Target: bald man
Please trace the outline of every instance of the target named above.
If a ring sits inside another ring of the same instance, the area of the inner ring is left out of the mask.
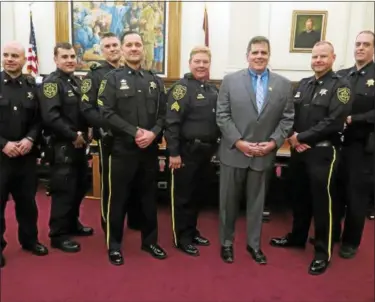
[[[332,44],[326,41],[322,41],[315,44],[312,51],[311,67],[314,72],[314,76],[300,80],[294,97],[295,111],[295,119],[293,127],[293,133],[289,139],[292,148],[290,166],[293,188],[292,194],[293,202],[293,225],[292,232],[281,238],[273,238],[270,244],[276,247],[287,248],[304,248],[306,243],[312,218],[314,219],[315,241],[315,256],[309,268],[309,274],[318,275],[325,272],[331,260],[333,245],[333,216],[335,207],[333,203],[335,199],[332,195],[334,183],[334,176],[337,164],[337,151],[341,143],[341,133],[347,117],[351,109],[352,95],[349,82],[332,71],[332,67],[335,60],[335,54]]]
[[[38,214],[35,199],[37,187],[37,175],[36,164],[37,154],[36,141],[40,133],[40,120],[38,112],[35,83],[33,78],[22,74],[22,69],[26,61],[24,48],[17,42],[10,42],[4,46],[2,57],[2,64],[4,68],[0,75],[0,195],[0,248],[0,267],[5,266],[5,259],[3,253],[6,243],[4,238],[5,228],[5,210],[9,195],[11,194],[15,203],[15,210],[18,223],[18,239],[23,249],[35,255],[41,256],[49,254],[47,248],[38,242],[37,218]]]

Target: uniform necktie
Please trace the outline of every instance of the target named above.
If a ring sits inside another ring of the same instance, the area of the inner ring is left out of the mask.
[[[260,113],[262,109],[264,101],[264,95],[262,79],[261,75],[257,75],[256,92],[256,104],[257,102],[258,113]]]

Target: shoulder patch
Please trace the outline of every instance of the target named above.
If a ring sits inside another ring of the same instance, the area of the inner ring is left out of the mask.
[[[85,94],[91,89],[92,85],[92,80],[88,78],[82,81],[81,87],[81,91],[84,95]]]
[[[348,102],[350,99],[351,94],[351,90],[347,87],[337,88],[337,94],[338,100],[344,104],[348,103]]]
[[[98,95],[99,96],[102,94],[105,89],[107,82],[107,80],[102,80],[99,88]]]
[[[44,97],[45,95],[48,98],[52,98],[56,96],[57,94],[58,88],[57,83],[44,83],[43,88]]]
[[[174,86],[172,93],[173,98],[177,101],[180,100],[186,95],[187,91],[187,87],[180,84],[176,84],[178,85]]]

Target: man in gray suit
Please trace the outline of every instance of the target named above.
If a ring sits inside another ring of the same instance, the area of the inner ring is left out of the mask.
[[[268,38],[258,36],[251,39],[247,48],[247,59],[249,67],[224,77],[219,94],[217,106],[217,123],[223,133],[219,153],[219,158],[221,162],[220,173],[220,225],[221,257],[227,263],[233,263],[233,243],[236,218],[242,193],[246,193],[247,249],[257,263],[266,264],[267,260],[260,247],[260,242],[267,173],[272,168],[278,148],[282,146],[292,126],[294,117],[293,98],[293,89],[290,81],[283,77],[274,73],[267,69],[270,56],[270,44]]]

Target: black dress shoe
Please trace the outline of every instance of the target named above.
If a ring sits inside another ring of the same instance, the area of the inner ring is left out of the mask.
[[[72,240],[68,239],[67,240],[59,241],[51,241],[51,247],[58,249],[59,249],[64,252],[71,253],[75,253],[80,251],[80,244]]]
[[[48,250],[45,246],[38,242],[33,245],[27,246],[29,245],[23,245],[22,248],[23,249],[26,251],[28,251],[35,255],[40,256],[44,256],[48,254]]]
[[[297,243],[292,241],[291,238],[290,234],[289,234],[284,237],[279,238],[277,237],[271,239],[270,241],[270,245],[275,247],[286,248],[296,248],[303,249],[305,248],[305,244],[303,244]]]
[[[233,246],[222,246],[221,249],[221,257],[224,262],[229,263],[233,263],[234,261],[234,259]]]
[[[210,245],[210,241],[206,238],[202,236],[198,235],[193,238],[193,244],[195,244],[201,246],[208,246]]]
[[[108,255],[110,263],[114,265],[119,266],[124,264],[124,260],[121,252],[117,250],[110,250],[109,252],[108,250]]]
[[[194,245],[190,244],[178,244],[177,248],[187,254],[193,256],[198,256],[200,255],[199,251]]]
[[[354,257],[356,257],[355,256],[357,252],[357,248],[356,248],[352,246],[348,246],[342,245],[340,248],[339,252],[339,256],[342,258],[346,259],[350,259]]]
[[[367,219],[372,220],[374,220],[375,218],[375,210],[369,210],[367,215]]]
[[[142,245],[141,249],[146,252],[150,254],[152,256],[157,259],[163,259],[167,258],[167,254],[159,245],[155,244],[150,244],[152,245]]]
[[[314,275],[319,275],[324,273],[328,267],[329,265],[329,261],[325,260],[318,260],[314,259],[310,265],[309,270],[309,274]]]
[[[267,259],[266,257],[261,250],[262,249],[256,250],[255,250],[249,246],[247,246],[247,250],[251,255],[254,260],[258,263],[263,265],[267,264]]]
[[[74,230],[71,234],[73,236],[85,237],[86,236],[91,236],[95,233],[94,232],[93,228],[89,227],[82,226]]]
[[[2,253],[0,253],[0,268],[4,267],[6,263],[5,257],[4,257]]]

